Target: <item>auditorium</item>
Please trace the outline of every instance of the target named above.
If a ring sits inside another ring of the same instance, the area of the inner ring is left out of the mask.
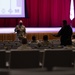
[[[75,0],[0,0],[0,75],[38,75],[75,75]]]

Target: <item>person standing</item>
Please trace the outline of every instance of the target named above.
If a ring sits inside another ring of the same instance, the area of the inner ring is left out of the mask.
[[[65,20],[63,20],[63,25],[59,32],[55,35],[52,36],[59,37],[60,37],[60,40],[61,44],[59,45],[67,46],[68,45],[72,45],[72,36],[73,32],[71,26],[67,24],[67,21]]]
[[[26,37],[26,29],[24,25],[23,26],[23,21],[21,20],[20,19],[19,23],[15,28],[15,32],[17,32],[17,38],[18,40],[22,40],[22,38]]]

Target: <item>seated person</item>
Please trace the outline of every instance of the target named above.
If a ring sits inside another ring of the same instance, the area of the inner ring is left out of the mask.
[[[39,46],[37,46],[39,42],[40,41],[36,40],[36,35],[35,37],[33,34],[32,39],[28,44],[31,48],[37,48]]]
[[[32,48],[28,46],[27,42],[27,38],[23,38],[22,41],[22,45],[16,49],[19,50],[31,49]]]
[[[50,42],[48,40],[48,36],[46,35],[43,36],[43,41],[41,41],[38,45],[39,47],[44,46],[50,46]]]
[[[38,43],[40,41],[36,40],[36,35],[35,37],[33,34],[31,43]]]

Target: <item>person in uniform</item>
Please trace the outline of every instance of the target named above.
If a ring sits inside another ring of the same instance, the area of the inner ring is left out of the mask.
[[[26,37],[26,29],[24,25],[23,26],[23,22],[24,21],[20,20],[19,23],[15,28],[15,32],[17,32],[17,40],[22,40],[22,38]]]
[[[27,38],[23,38],[22,41],[22,45],[21,46],[16,49],[18,50],[32,50],[32,49],[28,44]]]

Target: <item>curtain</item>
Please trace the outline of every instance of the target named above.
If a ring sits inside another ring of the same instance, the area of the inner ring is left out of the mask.
[[[72,0],[26,0],[26,5],[28,16],[28,18],[10,18],[11,19],[7,18],[0,18],[0,27],[15,27],[18,23],[20,19],[24,20],[23,21],[23,24],[27,27],[58,27],[62,26],[62,20],[64,20],[64,19],[68,21],[69,24],[70,22],[70,1]]]
[[[74,2],[74,19],[72,21],[72,27],[75,27],[75,0],[73,0]]]

